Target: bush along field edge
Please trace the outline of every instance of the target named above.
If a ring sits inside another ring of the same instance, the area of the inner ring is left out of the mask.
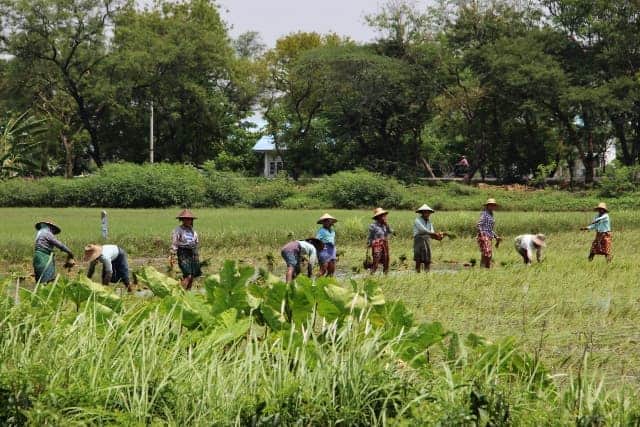
[[[56,177],[37,179],[10,179],[0,181],[0,207],[66,207],[157,208],[179,206],[200,207],[207,206],[216,207],[231,206],[261,208],[314,209],[327,208],[350,209],[380,206],[396,209],[413,209],[428,200],[436,210],[474,210],[479,208],[488,197],[499,198],[505,210],[573,211],[585,209],[605,199],[615,209],[640,208],[640,198],[636,193],[635,174],[625,168],[611,169],[594,190],[573,192],[518,186],[470,186],[454,182],[425,185],[401,183],[394,178],[363,170],[345,171],[317,180],[306,180],[293,181],[282,175],[274,179],[251,178],[232,172],[218,171],[208,162],[201,170],[191,166],[162,163],[138,165],[127,163],[114,163],[105,166],[93,175],[71,179]]]

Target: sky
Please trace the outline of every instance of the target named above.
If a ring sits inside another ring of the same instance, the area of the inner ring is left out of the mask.
[[[269,47],[274,47],[277,39],[292,32],[303,31],[309,32],[313,31],[321,33],[335,32],[343,36],[349,36],[356,41],[363,42],[375,39],[377,33],[367,26],[364,20],[364,15],[377,12],[383,3],[378,0],[219,0],[222,18],[232,27],[230,36],[235,37],[247,31],[256,31],[260,33],[263,42]],[[418,5],[425,5],[427,0],[415,0]]]

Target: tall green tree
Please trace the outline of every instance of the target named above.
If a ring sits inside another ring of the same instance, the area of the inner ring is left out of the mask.
[[[161,160],[189,162],[200,164],[216,155],[216,147],[223,143],[252,108],[258,86],[249,67],[249,60],[237,60],[215,2],[207,0],[192,0],[180,3],[165,1],[157,2],[153,8],[140,11],[131,9],[120,15],[116,23],[111,53],[107,67],[110,87],[109,128],[110,152],[116,157],[144,161],[148,156],[149,115],[152,103],[155,111],[156,157]]]
[[[0,20],[3,31],[0,37],[0,48],[2,52],[11,55],[25,64],[32,74],[25,76],[25,84],[32,85],[43,80],[41,73],[45,74],[45,80],[53,79],[55,86],[53,90],[65,92],[75,102],[75,110],[79,120],[90,136],[89,153],[99,167],[103,163],[102,144],[100,129],[103,124],[105,103],[103,98],[98,95],[99,87],[98,75],[108,53],[106,36],[116,14],[130,7],[131,3],[127,0],[1,0],[0,5]]]

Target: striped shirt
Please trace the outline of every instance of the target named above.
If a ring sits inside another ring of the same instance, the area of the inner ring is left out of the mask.
[[[172,237],[172,241],[171,250],[174,254],[179,248],[195,249],[199,244],[199,240],[197,232],[192,228],[181,225],[177,227],[173,230]]]

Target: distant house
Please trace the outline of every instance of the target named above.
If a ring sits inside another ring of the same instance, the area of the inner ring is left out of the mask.
[[[264,161],[263,176],[269,178],[277,176],[278,172],[284,170],[284,166],[282,158],[278,154],[275,145],[273,136],[269,135],[265,135],[258,140],[252,149],[255,153],[260,153],[264,155]],[[284,151],[285,147],[280,147],[280,151]]]

